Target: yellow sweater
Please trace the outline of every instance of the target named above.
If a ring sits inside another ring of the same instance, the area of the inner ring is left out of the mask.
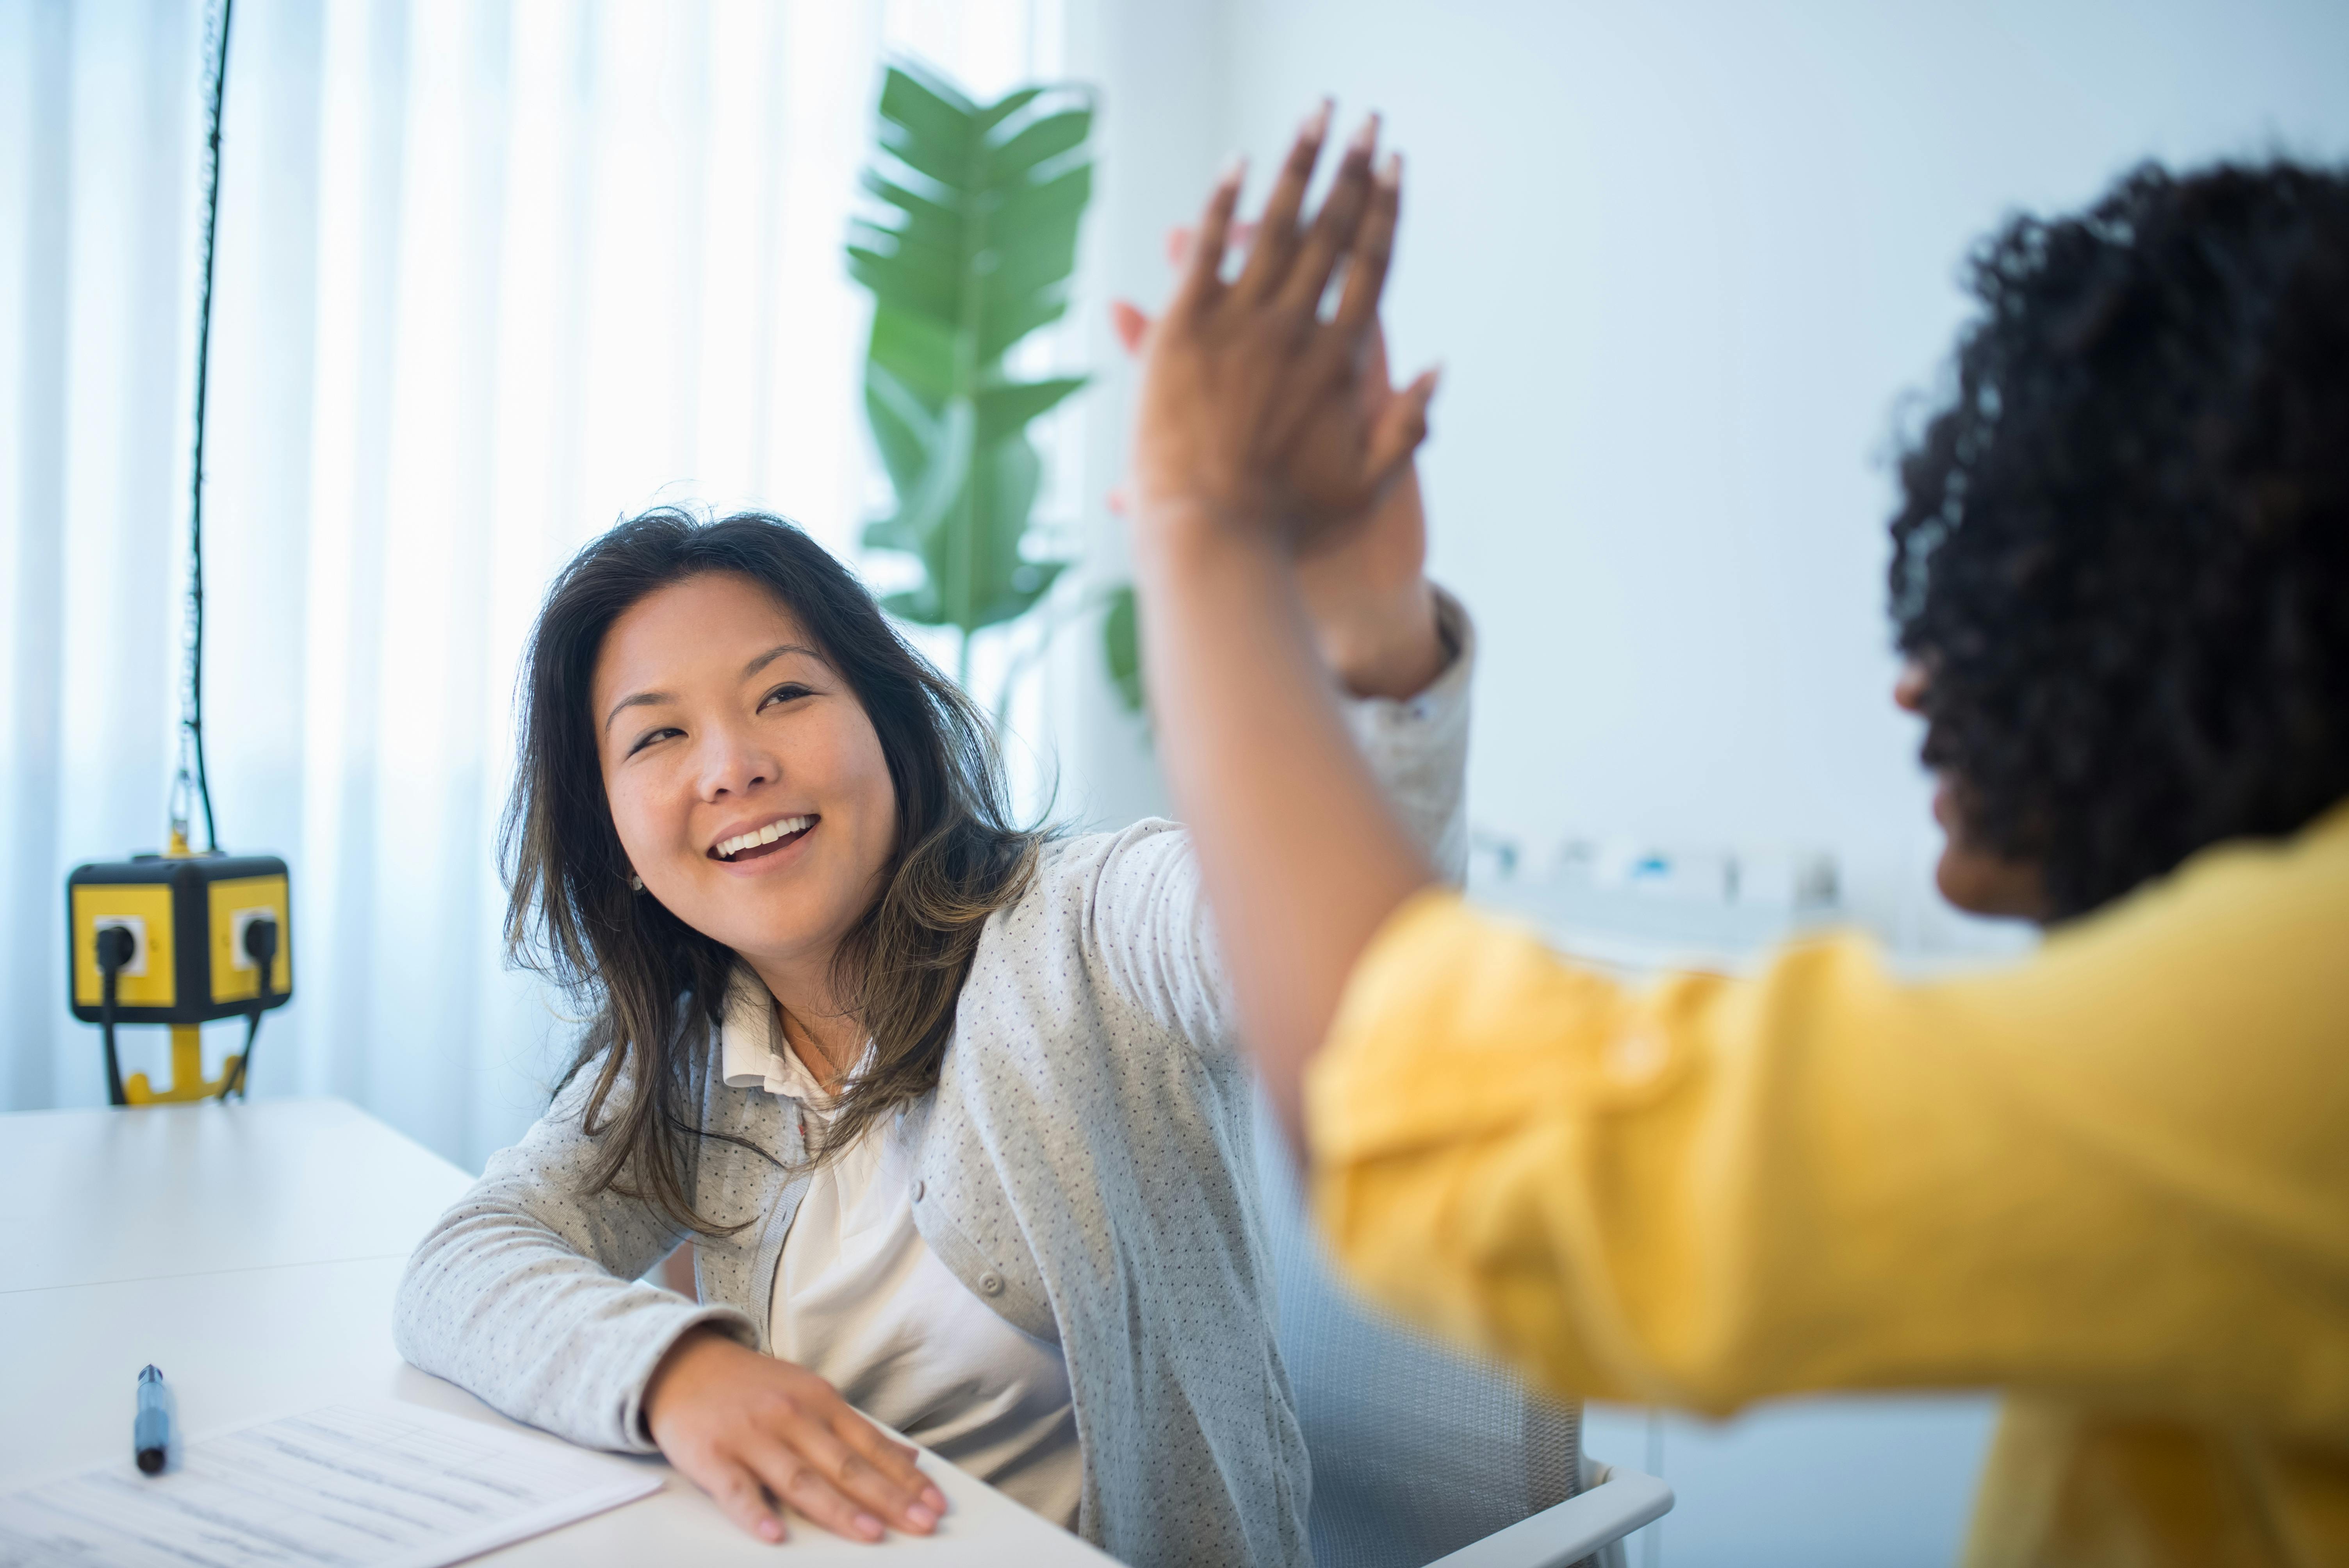
[[[1808,1390],[1998,1386],[2012,1395],[1976,1514],[1970,1564],[2349,1563],[2349,805],[2283,845],[2226,844],[2136,895],[2051,937],[2039,956],[2004,970],[1928,984],[1894,981],[1857,938],[1795,945],[1752,981],[1683,974],[1636,995],[1437,893],[1399,910],[1361,960],[1307,1089],[1319,1216],[1347,1267],[1373,1292],[1434,1327],[1507,1357],[1557,1391],[1725,1412],[1760,1397]]]

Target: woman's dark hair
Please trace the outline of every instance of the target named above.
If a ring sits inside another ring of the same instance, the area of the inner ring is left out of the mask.
[[[584,1123],[603,1146],[589,1182],[649,1202],[678,1222],[712,1234],[716,1228],[695,1211],[686,1183],[687,1154],[702,1131],[686,1089],[694,1053],[710,1048],[737,959],[732,950],[685,924],[652,897],[635,892],[604,789],[590,691],[596,660],[615,619],[657,589],[707,573],[731,573],[763,586],[795,619],[854,694],[877,734],[895,792],[895,841],[880,896],[843,942],[836,961],[837,995],[850,999],[874,1043],[872,1062],[845,1088],[817,1157],[843,1147],[875,1119],[933,1086],[984,919],[1027,886],[1041,835],[1012,825],[999,762],[987,722],[965,694],[898,636],[864,586],[821,546],[788,521],[751,512],[707,522],[678,508],[658,508],[623,522],[581,550],[551,586],[525,655],[519,768],[502,830],[509,949],[521,963],[562,983],[593,1017],[564,1081],[593,1069]]]
[[[2052,919],[2092,911],[2222,838],[2290,834],[2349,791],[2349,178],[2281,161],[2176,178],[2151,165],[2132,172],[2083,215],[2012,221],[1971,255],[1967,281],[1983,308],[1957,347],[1954,394],[1902,456],[1889,581],[1899,647],[1927,671],[1925,762],[1947,773],[1970,841],[2041,870]]]

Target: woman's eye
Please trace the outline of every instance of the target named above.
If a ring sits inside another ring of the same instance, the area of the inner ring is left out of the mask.
[[[786,683],[772,689],[763,697],[761,705],[761,708],[772,706],[780,702],[788,702],[812,695],[811,688],[798,683]]]
[[[673,727],[665,727],[647,732],[638,738],[629,748],[629,756],[638,752],[664,738],[683,733]]]

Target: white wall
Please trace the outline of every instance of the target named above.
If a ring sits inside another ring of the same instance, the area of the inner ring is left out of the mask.
[[[1427,467],[1437,571],[1477,612],[1485,638],[1471,808],[1479,823],[1544,847],[1568,832],[1630,833],[1682,845],[1792,841],[1836,850],[1857,911],[1889,934],[1931,944],[1963,940],[1928,890],[1936,838],[1913,756],[1919,734],[1886,700],[1893,675],[1881,582],[1891,483],[1882,460],[1901,395],[1933,384],[1964,307],[1954,276],[1969,243],[2012,209],[2075,206],[2144,156],[2188,161],[2276,147],[2335,158],[2349,152],[2349,7],[2334,3],[1806,4],[1388,0],[1226,0],[1219,70],[1195,88],[1223,119],[1199,166],[1245,149],[1261,178],[1317,94],[1335,92],[1347,120],[1375,106],[1410,160],[1403,245],[1389,297],[1400,366],[1446,365]],[[1130,205],[1109,222],[1161,223],[1197,201],[1197,179],[1143,216]]]

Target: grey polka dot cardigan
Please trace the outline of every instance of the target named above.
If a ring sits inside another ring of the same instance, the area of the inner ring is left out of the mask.
[[[1060,1344],[1068,1364],[1084,1472],[1079,1532],[1130,1564],[1308,1564],[1309,1459],[1275,1340],[1274,1305],[1252,1160],[1252,1093],[1185,832],[1154,820],[1050,845],[1027,894],[991,917],[977,950],[936,1091],[906,1113],[921,1119],[915,1214],[924,1237],[957,1278],[1018,1327]],[[398,1290],[398,1348],[414,1365],[462,1385],[509,1415],[592,1447],[648,1450],[639,1404],[651,1371],[681,1332],[705,1322],[765,1349],[777,1256],[804,1186],[760,1156],[721,1141],[702,1141],[690,1182],[701,1212],[744,1230],[698,1245],[698,1305],[638,1278],[684,1237],[647,1205],[614,1194],[583,1197],[576,1178],[590,1155],[575,1086],[445,1214],[416,1250]],[[1463,786],[1471,658],[1465,618],[1447,598],[1443,616],[1460,656],[1419,698],[1350,704],[1350,720],[1396,808],[1452,873],[1464,859]],[[711,1041],[693,1085],[706,1127],[741,1136],[789,1161],[801,1152],[796,1125],[777,1096],[724,1085]]]

